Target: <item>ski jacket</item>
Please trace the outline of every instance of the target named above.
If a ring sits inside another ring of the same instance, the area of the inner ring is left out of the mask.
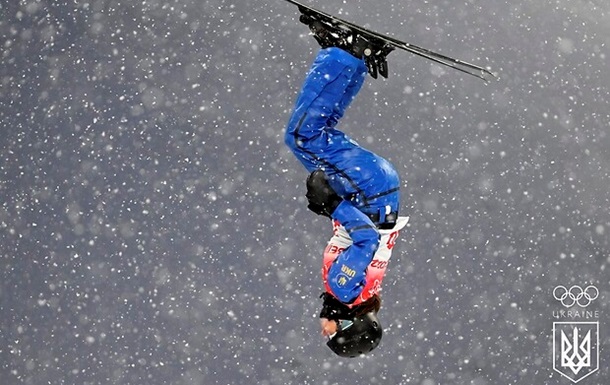
[[[356,263],[348,258],[344,252],[354,246],[355,242],[343,226],[337,221],[333,221],[333,234],[325,249],[322,270],[322,277],[326,292],[331,294],[343,302],[355,306],[366,301],[381,290],[381,284],[385,274],[393,248],[398,238],[399,233],[408,223],[408,217],[399,217],[393,229],[379,230],[380,238],[379,246],[368,264],[364,266],[360,263]]]

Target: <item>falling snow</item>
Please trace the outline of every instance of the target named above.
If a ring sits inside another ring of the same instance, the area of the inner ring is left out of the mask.
[[[380,347],[370,356],[349,360],[336,357],[325,347],[318,325],[321,255],[332,226],[305,209],[305,171],[283,145],[283,131],[299,88],[317,47],[293,6],[283,1],[175,0],[120,1],[16,0],[0,4],[0,118],[2,134],[0,157],[0,384],[223,384],[406,384],[424,385],[567,384],[552,368],[552,311],[563,309],[551,296],[554,286],[595,284],[601,296],[591,307],[600,313],[600,370],[582,383],[609,384],[610,296],[608,229],[610,225],[610,79],[608,75],[610,2],[577,0],[471,1],[319,1],[308,3],[355,22],[466,61],[489,66],[501,79],[489,84],[400,51],[389,54],[389,80],[369,80],[340,124],[353,138],[392,161],[403,179],[402,212],[412,219],[401,236],[384,282],[381,318],[386,333]]]

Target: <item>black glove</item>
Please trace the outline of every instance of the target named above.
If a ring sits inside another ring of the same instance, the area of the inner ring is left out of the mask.
[[[319,318],[326,318],[332,320],[352,320],[355,316],[355,312],[346,305],[342,303],[337,299],[328,293],[324,293],[319,297],[324,299],[323,306],[320,313]]]
[[[306,196],[308,200],[308,209],[319,215],[330,217],[342,200],[329,185],[325,173],[321,170],[316,170],[309,175],[306,182],[307,188]]]

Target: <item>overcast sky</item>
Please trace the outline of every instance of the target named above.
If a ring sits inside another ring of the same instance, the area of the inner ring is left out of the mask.
[[[410,226],[401,233],[385,279],[380,317],[386,333],[380,347],[370,356],[349,360],[334,357],[318,331],[321,253],[331,233],[331,224],[305,209],[305,170],[283,145],[283,131],[302,81],[318,47],[298,18],[297,8],[283,1],[149,0],[145,2],[101,0],[81,1],[22,0],[1,3],[0,125],[0,385],[17,384],[412,384],[421,385],[570,384],[553,369],[553,321],[599,321],[600,368],[580,384],[599,385],[610,382],[609,348],[610,178],[610,77],[608,73],[610,34],[610,2],[577,0],[481,1],[320,1],[307,3],[386,34],[492,69],[500,79],[489,84],[402,51],[389,54],[390,79],[369,80],[339,125],[360,143],[392,161],[403,180],[401,214],[411,216]],[[596,317],[559,319],[553,313],[568,309],[552,297],[554,287],[595,285],[601,294],[585,309],[598,312]]]

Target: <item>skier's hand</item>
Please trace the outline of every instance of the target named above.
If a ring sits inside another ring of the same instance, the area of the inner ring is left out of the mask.
[[[307,188],[306,196],[309,203],[307,208],[319,215],[330,217],[342,200],[329,185],[325,173],[321,170],[316,170],[309,175],[306,182]]]

